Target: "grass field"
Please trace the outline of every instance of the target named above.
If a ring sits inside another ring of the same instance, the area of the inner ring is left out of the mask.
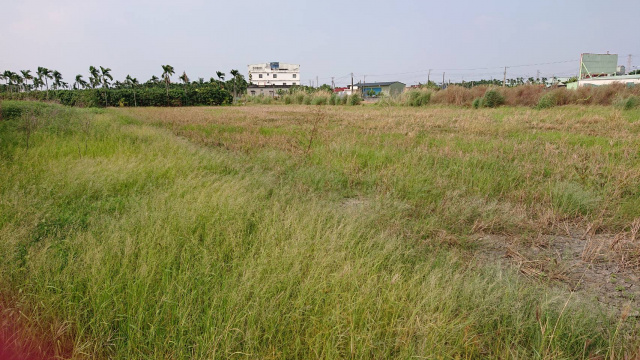
[[[78,358],[380,358],[616,358],[633,355],[639,344],[635,320],[626,309],[618,313],[552,279],[530,279],[496,261],[480,260],[478,237],[493,234],[512,238],[525,247],[568,226],[635,238],[634,227],[640,216],[640,110],[623,111],[610,107],[560,107],[542,111],[511,107],[478,110],[437,106],[426,109],[364,106],[271,106],[172,108],[80,109],[35,103],[6,101],[1,104],[0,137],[0,309],[2,313],[2,341],[42,355]],[[626,262],[633,263],[640,253],[627,253]]]

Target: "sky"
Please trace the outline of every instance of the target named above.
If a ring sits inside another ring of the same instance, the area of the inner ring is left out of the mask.
[[[555,0],[415,1],[411,0],[323,1],[184,0],[180,1],[150,0],[81,0],[0,0],[2,27],[0,34],[0,71],[32,69],[42,66],[60,71],[65,81],[72,83],[77,73],[87,78],[89,65],[109,67],[117,81],[129,74],[142,82],[162,73],[161,65],[170,63],[175,69],[174,81],[184,70],[191,80],[215,76],[215,72],[236,69],[247,76],[247,64],[276,61],[301,65],[301,82],[306,85],[311,80],[330,84],[332,76],[337,86],[350,83],[350,73],[357,81],[400,81],[410,84],[425,83],[431,68],[431,80],[442,81],[443,71],[446,81],[468,81],[484,78],[502,78],[505,65],[508,78],[537,76],[539,70],[541,77],[570,76],[578,72],[580,53],[618,53],[620,65],[627,65],[628,54],[632,54],[632,66],[640,66],[640,47],[637,0]]]

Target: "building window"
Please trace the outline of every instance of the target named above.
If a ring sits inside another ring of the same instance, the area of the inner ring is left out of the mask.
[[[284,85],[288,85],[285,83],[281,84]]]
[[[259,74],[259,78],[263,78],[262,74]]]
[[[293,78],[296,78],[297,76],[297,74],[293,74]]]
[[[251,93],[252,96],[255,96],[255,91],[252,90]]]
[[[273,74],[273,78],[277,78],[277,74]]]

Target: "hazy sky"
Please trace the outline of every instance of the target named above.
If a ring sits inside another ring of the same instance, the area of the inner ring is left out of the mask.
[[[638,0],[592,0],[378,1],[300,1],[277,0],[273,1],[135,0],[122,1],[18,0],[0,0],[2,23],[0,35],[0,71],[30,69],[42,66],[60,71],[70,84],[77,73],[87,76],[89,65],[110,67],[114,76],[121,81],[128,73],[142,81],[161,74],[161,64],[173,65],[178,76],[184,69],[192,80],[202,77],[209,79],[218,69],[228,74],[230,69],[238,69],[246,76],[247,64],[274,61],[300,64],[302,84],[318,76],[321,83],[329,83],[334,75],[337,85],[348,83],[348,73],[355,73],[357,82],[367,75],[367,80],[398,80],[410,84],[426,81],[428,69],[433,69],[432,79],[441,81],[443,70],[446,78],[454,81],[493,77],[502,78],[502,66],[510,66],[507,77],[536,76],[537,69],[545,77],[571,75],[577,72],[580,52],[619,53],[619,64],[627,65],[627,54],[634,54],[633,65],[640,66]]]

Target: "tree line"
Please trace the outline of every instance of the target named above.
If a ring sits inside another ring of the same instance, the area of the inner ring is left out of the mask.
[[[13,94],[46,90],[45,100],[50,98],[49,90],[102,90],[105,107],[109,104],[109,90],[120,90],[127,89],[132,90],[133,98],[133,105],[137,106],[136,89],[149,89],[164,88],[166,96],[166,103],[170,106],[170,89],[179,88],[183,90],[185,98],[189,96],[189,90],[200,88],[213,88],[224,91],[233,92],[233,99],[245,92],[248,84],[244,77],[239,71],[234,69],[230,71],[231,78],[227,80],[224,72],[216,71],[216,78],[212,77],[208,80],[202,78],[192,81],[184,71],[178,78],[180,82],[174,84],[171,77],[176,74],[174,67],[170,65],[161,65],[162,73],[158,76],[154,75],[142,84],[137,78],[127,75],[123,81],[114,80],[110,68],[101,66],[89,66],[89,75],[86,81],[82,74],[76,75],[72,83],[64,82],[62,74],[58,71],[39,66],[34,74],[31,70],[21,70],[17,73],[7,70],[0,73],[0,80],[4,80],[5,84],[0,84],[0,93]]]

